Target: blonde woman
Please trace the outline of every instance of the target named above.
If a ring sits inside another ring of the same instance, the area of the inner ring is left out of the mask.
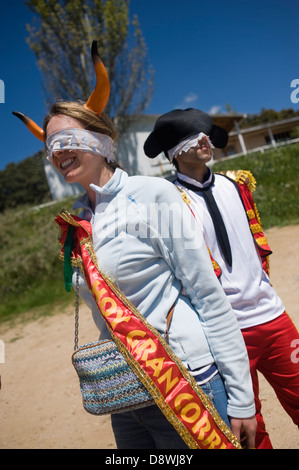
[[[200,229],[174,185],[164,179],[141,176],[130,176],[115,163],[115,143],[117,134],[109,118],[102,112],[77,103],[56,103],[45,120],[42,134],[49,160],[69,183],[80,183],[87,192],[75,202],[75,208],[82,208],[81,217],[91,222],[94,249],[100,270],[112,280],[126,297],[162,336],[165,331],[167,312],[175,305],[169,332],[169,345],[177,356],[212,400],[221,418],[239,438],[241,427],[246,431],[249,447],[253,447],[255,432],[255,407],[246,349],[233,312],[212,269],[208,252],[203,242],[199,243],[196,232]],[[133,411],[112,415],[112,425],[118,448],[173,449],[185,449],[185,443],[157,406],[155,405]],[[80,295],[90,307],[102,339],[110,337],[108,328],[82,276],[80,282]]]

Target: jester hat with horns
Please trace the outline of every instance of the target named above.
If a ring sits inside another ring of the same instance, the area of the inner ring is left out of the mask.
[[[96,84],[94,90],[84,105],[84,107],[100,115],[101,115],[105,108],[107,104],[109,98],[110,92],[110,87],[109,78],[106,70],[99,56],[97,46],[97,41],[93,41],[91,48],[91,54],[95,71],[96,77]],[[23,121],[23,122],[35,137],[44,142],[45,138],[43,129],[37,125],[34,121],[24,114],[20,112],[13,112],[13,114]]]

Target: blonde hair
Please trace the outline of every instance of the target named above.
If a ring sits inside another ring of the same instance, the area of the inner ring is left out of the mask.
[[[53,104],[48,115],[44,119],[43,127],[45,138],[47,138],[46,129],[50,121],[54,116],[63,115],[73,118],[79,121],[84,127],[87,130],[107,135],[116,141],[118,134],[111,120],[107,115],[103,113],[99,115],[92,111],[86,108],[81,104],[77,102],[58,102]],[[120,168],[120,165],[115,161],[107,163],[108,167],[114,170],[116,168]]]

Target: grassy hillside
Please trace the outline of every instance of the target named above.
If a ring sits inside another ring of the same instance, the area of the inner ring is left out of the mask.
[[[39,314],[44,313],[51,313],[52,306],[63,304],[72,300],[72,294],[65,292],[63,280],[63,263],[58,258],[60,247],[57,240],[59,229],[54,219],[63,207],[71,212],[73,201],[72,198],[38,209],[33,209],[27,206],[7,210],[4,214],[0,214],[0,227],[1,241],[0,254],[1,258],[0,289],[1,302],[0,307],[0,321],[10,318],[22,312],[35,311]]]
[[[213,167],[214,171],[236,170],[241,169],[251,171],[256,179],[257,185],[256,190],[253,194],[260,213],[263,227],[265,229],[275,226],[282,226],[295,224],[299,223],[299,144],[294,144],[267,151],[264,153],[256,153],[216,163]]]
[[[39,315],[43,313],[47,314],[52,312],[54,307],[63,305],[74,300],[74,293],[65,293],[63,279],[63,263],[58,259],[59,247],[57,240],[58,227],[53,220],[63,207],[70,212],[73,204],[73,197],[52,205],[35,210],[29,207],[19,207],[13,210],[8,210],[0,215],[0,226],[1,242],[0,253],[1,257],[0,288],[1,301],[0,310],[0,321],[14,317],[22,312],[33,311]],[[257,181],[257,188],[255,194],[255,199],[261,216],[264,229],[274,226],[299,223],[299,186],[298,182],[299,166],[299,144],[297,144],[258,154],[234,159],[214,165],[214,171],[223,171],[229,169],[242,169],[251,170]]]

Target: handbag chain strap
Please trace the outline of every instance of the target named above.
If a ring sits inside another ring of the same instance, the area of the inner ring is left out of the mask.
[[[77,268],[76,271],[76,275],[75,294],[75,333],[74,348],[75,352],[78,348],[78,339],[79,319],[79,268]]]

